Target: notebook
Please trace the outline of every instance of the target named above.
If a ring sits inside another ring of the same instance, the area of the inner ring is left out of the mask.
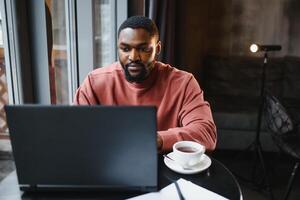
[[[156,108],[149,106],[69,106],[63,105],[59,106],[33,105],[7,105],[5,107],[18,178],[19,183],[22,190],[79,190],[83,189],[133,191],[156,191],[158,186],[157,152],[156,141]]]

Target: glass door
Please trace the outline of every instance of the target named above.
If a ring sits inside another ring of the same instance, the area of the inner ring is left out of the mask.
[[[3,6],[1,10],[0,8],[0,139],[9,137],[8,136],[8,129],[6,121],[6,117],[4,109],[4,105],[8,104],[9,102],[8,92],[7,75],[6,67],[9,67],[7,62],[6,61],[7,47],[6,28],[6,24],[4,20],[4,11]],[[3,5],[5,4],[0,4]]]
[[[68,69],[69,58],[68,54],[70,50],[68,49],[66,15],[67,17],[66,8],[66,1],[58,0],[46,0],[46,19],[48,44],[49,54],[49,74],[50,88],[51,104],[68,104],[70,101],[69,78],[69,67]]]
[[[78,49],[79,83],[81,83],[89,72],[96,68],[105,66],[117,60],[116,47],[116,35],[118,23],[118,19],[122,18],[123,21],[127,16],[127,1],[123,0],[122,1],[114,0],[77,0],[77,7]]]
[[[46,6],[46,19],[48,44],[48,48],[51,52],[49,55],[50,59],[49,68],[50,94],[52,104],[71,104],[76,90],[87,74],[91,71],[96,68],[105,66],[117,60],[116,51],[116,33],[117,19],[121,17],[123,21],[127,16],[127,1],[107,0],[45,0]],[[122,6],[117,14],[117,5]]]
[[[1,94],[3,99],[2,105],[8,102],[17,104],[22,103],[59,104],[71,104],[76,90],[80,84],[89,72],[98,67],[102,67],[111,63],[117,60],[116,46],[117,28],[127,17],[127,0],[36,0],[20,1],[0,0],[2,17],[1,20],[2,25],[1,54],[1,74],[0,78],[3,83]],[[7,18],[8,23],[7,34],[2,21]],[[3,14],[4,6],[8,6],[9,15]],[[5,35],[7,35],[7,45],[5,45]],[[6,46],[10,49],[8,52]]]

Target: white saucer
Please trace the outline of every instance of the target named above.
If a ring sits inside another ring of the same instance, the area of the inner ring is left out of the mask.
[[[203,157],[199,163],[194,166],[190,169],[182,169],[184,168],[175,162],[167,158],[164,158],[164,162],[168,168],[178,173],[185,174],[193,174],[198,173],[205,170],[206,169],[211,165],[211,159],[205,154],[203,154]],[[171,158],[173,158],[174,154],[174,152],[172,152],[167,155]]]

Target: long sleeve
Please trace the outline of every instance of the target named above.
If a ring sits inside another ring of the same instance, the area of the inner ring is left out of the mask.
[[[99,100],[98,100],[96,95],[92,87],[92,79],[90,75],[88,75],[85,79],[83,83],[81,85],[77,90],[75,94],[74,100],[73,104],[76,105],[91,105],[100,104]]]
[[[189,81],[186,87],[185,91],[184,98],[179,114],[179,127],[170,128],[170,129],[162,131],[158,131],[158,134],[162,137],[163,143],[162,151],[167,151],[171,150],[173,144],[178,141],[185,140],[189,140],[198,142],[204,145],[209,152],[215,149],[217,137],[216,131],[216,127],[213,120],[211,110],[208,102],[204,101],[203,92],[193,76]]]

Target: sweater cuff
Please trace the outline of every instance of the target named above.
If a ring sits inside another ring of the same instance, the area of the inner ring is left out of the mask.
[[[160,150],[165,151],[172,151],[173,144],[176,143],[176,142],[182,140],[179,138],[177,138],[177,135],[173,133],[171,133],[168,131],[158,131],[158,133],[161,137],[162,141],[162,149]]]

